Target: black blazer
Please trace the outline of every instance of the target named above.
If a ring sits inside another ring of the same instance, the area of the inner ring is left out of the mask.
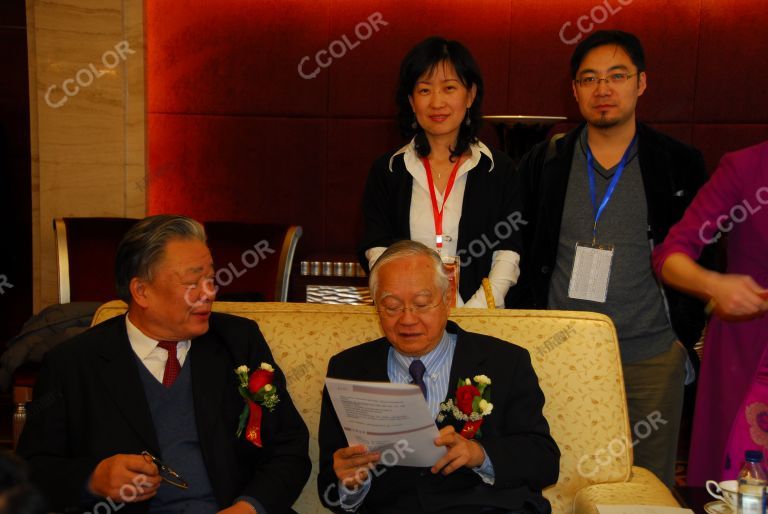
[[[550,513],[549,502],[540,495],[540,490],[558,480],[560,451],[550,435],[548,423],[542,413],[544,398],[527,351],[513,344],[491,337],[464,331],[451,321],[447,330],[458,335],[450,376],[448,396],[454,397],[457,380],[485,373],[492,381],[491,400],[495,407],[482,426],[483,437],[479,440],[490,458],[495,471],[495,485],[487,486],[474,471],[464,467],[447,476],[433,475],[428,468],[392,467],[375,477],[359,512],[403,514],[431,512],[471,514],[480,511],[483,506],[500,508],[508,511],[520,509],[524,505],[533,512]],[[336,378],[388,382],[387,360],[390,343],[383,338],[348,349],[333,357],[329,363],[328,376]],[[348,445],[326,390],[323,395],[319,433],[320,454],[318,490],[323,503],[337,513],[345,512],[338,506],[337,480],[333,469],[333,452]]]
[[[483,153],[477,166],[469,171],[463,199],[457,246],[457,252],[461,260],[459,292],[464,301],[468,301],[481,286],[482,281],[490,272],[493,252],[499,250],[521,251],[520,221],[522,208],[512,160],[505,154],[492,149],[493,167],[490,159]],[[400,240],[410,239],[410,213],[413,178],[405,167],[403,154],[397,155],[392,161],[392,171],[388,170],[392,152],[375,160],[368,176],[363,196],[364,236],[358,248],[358,257],[364,268],[368,271],[368,261],[365,257],[365,252],[372,247],[387,247]]]
[[[537,145],[523,157],[518,167],[524,204],[523,253],[521,260],[521,276],[518,286],[512,291],[515,295],[512,307],[547,309],[550,280],[555,266],[562,217],[574,150],[584,123],[551,145],[546,141]],[[693,147],[686,145],[643,124],[637,123],[638,157],[647,201],[649,237],[654,244],[660,244],[665,238],[670,228],[681,219],[684,212],[700,188],[708,179],[701,153]],[[665,285],[664,292],[669,303],[672,326],[680,340],[690,349],[698,341],[706,319],[703,302]],[[706,267],[713,267],[714,255],[711,248],[703,254],[699,262]]]
[[[235,498],[244,495],[257,499],[271,513],[293,512],[290,508],[308,479],[311,465],[308,455],[308,431],[285,388],[285,377],[275,364],[270,351],[256,323],[247,319],[213,312],[208,333],[193,340],[190,350],[193,395],[200,446],[215,496],[221,508],[229,507]],[[162,458],[135,356],[127,336],[124,315],[102,323],[50,351],[43,363],[17,452],[30,462],[32,480],[44,491],[53,509],[82,508],[86,481],[99,461],[119,453],[139,454],[144,449]],[[237,390],[236,366],[244,364],[255,370],[262,361],[275,366],[275,381],[281,401],[273,412],[263,411],[263,450],[235,434],[239,416],[244,404]],[[120,511],[127,514],[147,512],[151,500],[128,505]]]

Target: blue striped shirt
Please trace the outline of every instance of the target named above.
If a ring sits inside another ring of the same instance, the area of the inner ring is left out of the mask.
[[[419,357],[426,369],[424,380],[427,386],[427,402],[433,419],[437,417],[441,403],[445,398],[448,392],[451,366],[456,345],[457,336],[444,331],[443,336],[437,346],[427,354]],[[391,346],[389,350],[387,369],[388,376],[391,383],[412,383],[413,380],[409,372],[409,366],[417,358],[404,355]]]

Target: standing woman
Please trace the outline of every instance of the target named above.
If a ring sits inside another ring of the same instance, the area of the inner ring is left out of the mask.
[[[668,284],[709,301],[714,311],[706,332],[700,379],[698,385],[687,477],[688,485],[703,486],[707,479],[721,480],[736,479],[747,449],[768,451],[768,315],[768,174],[768,141],[758,145],[725,155],[711,178],[699,191],[680,221],[672,227],[663,243],[653,251],[653,261],[657,274]],[[727,273],[723,274],[704,269],[695,262],[704,246],[717,240],[721,233],[728,233],[727,258]]]
[[[359,256],[364,266],[370,268],[389,245],[403,239],[416,240],[438,251],[446,262],[455,257],[461,260],[457,306],[488,307],[481,279],[489,277],[495,306],[504,307],[505,298],[519,276],[520,224],[519,190],[515,181],[514,167],[509,157],[488,147],[476,137],[481,121],[481,105],[484,91],[482,77],[473,57],[461,43],[432,36],[421,42],[406,55],[401,65],[396,97],[400,130],[409,143],[393,153],[388,153],[375,161],[367,179],[363,201],[365,228]]]

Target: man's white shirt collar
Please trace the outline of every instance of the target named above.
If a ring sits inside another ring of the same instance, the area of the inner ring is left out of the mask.
[[[129,341],[133,350],[141,361],[145,361],[149,354],[157,348],[159,341],[151,338],[146,335],[131,322],[128,315],[126,315],[126,328]],[[183,349],[188,350],[191,343],[191,340],[180,341]]]

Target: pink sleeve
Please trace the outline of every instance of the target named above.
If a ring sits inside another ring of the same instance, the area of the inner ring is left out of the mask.
[[[687,209],[681,220],[671,228],[665,240],[653,250],[653,269],[660,278],[664,261],[673,253],[682,253],[696,260],[700,255],[705,245],[715,242],[720,238],[718,225],[729,218],[729,212],[733,206],[743,200],[740,172],[734,166],[732,154],[726,154],[721,160],[715,172],[699,191]]]

